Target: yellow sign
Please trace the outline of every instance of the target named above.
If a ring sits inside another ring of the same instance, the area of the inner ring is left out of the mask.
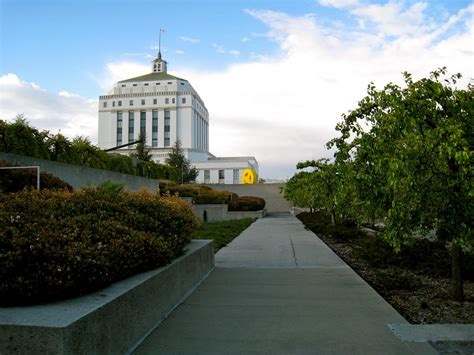
[[[254,170],[252,169],[246,169],[243,171],[242,178],[242,184],[255,184],[257,179],[256,178],[256,174]]]

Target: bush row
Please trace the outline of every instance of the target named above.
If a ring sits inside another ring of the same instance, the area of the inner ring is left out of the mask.
[[[71,164],[112,171],[133,175],[141,176],[149,178],[177,180],[179,174],[177,169],[166,164],[157,164],[151,161],[143,161],[132,158],[130,156],[118,154],[110,154],[94,145],[87,138],[81,137],[76,137],[71,141],[61,134],[52,135],[47,131],[40,131],[30,126],[25,119],[20,117],[15,122],[9,123],[0,119],[0,151],[8,153],[18,154],[43,159],[63,162]]]
[[[36,188],[37,184],[37,172],[33,169],[23,169],[1,170],[0,168],[0,191],[7,192],[15,192],[20,191],[27,187]],[[72,191],[72,186],[58,177],[45,172],[40,172],[40,189],[59,190],[67,190]],[[10,163],[0,160],[0,167],[12,167]]]
[[[99,187],[74,192],[34,191],[24,191],[14,194],[0,193],[0,266],[0,305],[5,306],[49,302],[90,292],[133,274],[165,265],[182,253],[198,223],[192,211],[187,204],[174,197],[162,197],[143,191],[134,193],[122,192],[116,188]]]
[[[265,206],[265,200],[261,198],[253,196],[239,196],[234,193],[226,191],[216,191],[205,185],[193,184],[188,185],[170,186],[164,189],[164,192],[182,197],[189,197],[193,198],[193,203],[198,204],[229,204],[229,211],[257,211],[262,210]]]

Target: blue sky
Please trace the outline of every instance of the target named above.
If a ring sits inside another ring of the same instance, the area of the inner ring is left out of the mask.
[[[149,63],[156,55],[160,27],[165,29],[162,40],[162,52],[169,65],[169,72],[187,78],[206,102],[211,118],[211,152],[217,155],[255,155],[260,164],[262,177],[284,179],[292,176],[297,161],[331,155],[324,148],[324,143],[335,135],[334,126],[341,114],[356,106],[370,80],[381,86],[390,81],[401,82],[401,71],[408,70],[420,77],[445,64],[451,72],[462,72],[466,77],[464,84],[473,76],[473,1],[345,0],[176,1],[84,0],[45,1],[1,0],[0,117],[11,120],[17,113],[24,113],[33,125],[53,132],[60,130],[69,135],[87,135],[95,142],[97,134],[97,98],[108,90],[114,81],[148,72]]]

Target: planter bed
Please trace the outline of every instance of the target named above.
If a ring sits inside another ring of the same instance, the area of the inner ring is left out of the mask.
[[[193,240],[188,246],[185,254],[166,266],[119,281],[106,288],[82,297],[54,303],[35,306],[0,308],[0,354],[31,354],[36,353],[59,354],[87,354],[128,353],[134,350],[147,335],[161,323],[175,307],[179,305],[214,268],[214,253],[212,240]]]

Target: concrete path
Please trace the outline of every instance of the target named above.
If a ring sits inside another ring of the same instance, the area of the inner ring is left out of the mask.
[[[393,334],[387,324],[407,322],[364,281],[312,233],[306,230],[300,222],[289,214],[282,214],[258,220],[230,244],[216,254],[216,269],[204,283],[148,337],[135,353],[140,354],[437,354],[428,343],[403,342]]]

